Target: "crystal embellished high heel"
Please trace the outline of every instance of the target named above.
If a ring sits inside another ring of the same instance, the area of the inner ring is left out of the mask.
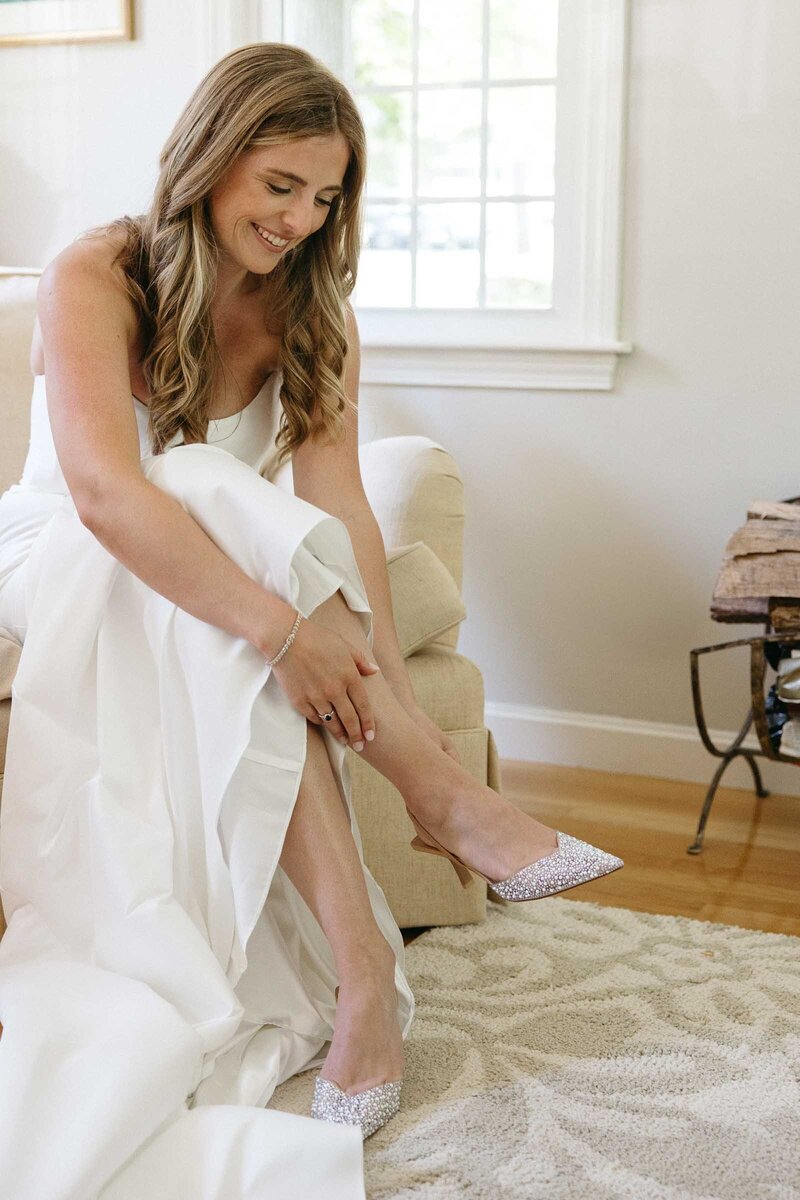
[[[311,1117],[337,1123],[359,1125],[364,1140],[390,1120],[399,1110],[403,1078],[384,1083],[349,1096],[335,1082],[317,1076],[311,1108]],[[338,995],[338,985],[334,994]]]
[[[418,820],[411,811],[406,809],[418,833],[411,842],[411,846],[419,851],[441,855],[450,860],[462,885],[466,888],[473,873],[485,881],[491,890],[504,899],[510,901],[522,901],[546,897],[608,874],[624,866],[622,859],[561,831],[556,831],[558,847],[555,851],[525,866],[504,880],[493,881],[475,868],[470,868],[441,844]]]

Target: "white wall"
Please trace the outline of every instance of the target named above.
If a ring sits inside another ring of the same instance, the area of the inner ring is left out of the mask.
[[[689,680],[689,649],[763,632],[763,626],[719,625],[707,613],[723,547],[754,497],[782,498],[800,493],[797,340],[800,186],[796,116],[800,107],[800,6],[785,0],[632,0],[621,338],[633,341],[634,353],[622,357],[612,393],[373,390],[376,431],[382,435],[423,430],[452,450],[465,477],[468,513],[464,599],[469,613],[459,647],[482,666],[486,685],[488,721],[503,755],[707,780],[715,762],[696,746]],[[747,660],[740,649],[710,667],[709,720],[720,729],[738,728],[748,704]],[[777,788],[795,791],[800,771],[768,764],[767,779]],[[746,787],[747,769],[740,761],[725,780]]]
[[[184,18],[195,5],[185,0],[181,3],[137,5],[138,37],[135,41],[0,48],[2,159],[0,166],[0,260],[3,264],[38,266],[45,263],[83,229],[125,213],[140,212],[146,203],[156,177],[156,155],[182,103],[201,76],[202,42],[199,29]]]
[[[758,626],[718,626],[706,614],[726,537],[743,521],[749,499],[800,494],[795,342],[800,192],[796,129],[800,92],[800,6],[789,0],[632,0],[622,325],[619,336],[634,342],[634,354],[621,357],[615,391],[516,393],[504,390],[364,388],[361,438],[424,432],[451,450],[464,476],[468,512],[464,594],[468,612],[459,647],[484,670],[488,721],[504,755],[706,780],[713,766],[693,734],[688,667],[689,648],[761,632]],[[138,40],[130,44],[2,49],[0,262],[42,265],[81,229],[147,204],[159,148],[184,103],[208,66],[228,48],[211,4],[180,0],[167,5],[139,0]],[[712,671],[711,720],[719,729],[737,726],[747,705],[747,665],[739,656]],[[774,785],[795,790],[793,767],[767,772]],[[727,778],[743,786],[747,778],[740,766]]]

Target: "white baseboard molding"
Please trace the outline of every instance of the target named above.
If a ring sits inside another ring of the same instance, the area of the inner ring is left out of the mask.
[[[695,727],[526,706],[486,702],[485,723],[492,730],[501,758],[586,768],[602,771],[709,784],[720,760],[706,752]],[[772,792],[800,796],[800,766],[759,758],[758,762],[765,785]],[[720,786],[753,789],[750,767],[741,757],[727,767]],[[733,740],[735,732],[712,730],[711,735],[716,745],[724,748]],[[757,740],[751,735],[745,740],[744,747],[758,749]]]

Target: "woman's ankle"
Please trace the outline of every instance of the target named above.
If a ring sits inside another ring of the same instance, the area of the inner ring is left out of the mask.
[[[378,934],[379,939],[368,945],[361,943],[350,952],[340,954],[336,956],[336,968],[340,989],[349,988],[353,985],[363,987],[373,984],[383,987],[388,979],[393,979],[396,963],[394,951],[382,934]]]
[[[466,772],[459,778],[445,772],[444,778],[426,783],[424,792],[415,790],[403,797],[407,808],[419,821],[422,825],[434,833],[462,820],[465,813],[478,809],[484,799],[486,787]]]

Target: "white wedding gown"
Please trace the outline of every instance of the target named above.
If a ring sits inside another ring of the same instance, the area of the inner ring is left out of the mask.
[[[0,497],[0,627],[23,646],[14,685],[0,825],[0,892],[8,925],[0,950],[0,1198],[15,1200],[358,1200],[364,1196],[362,1139],[360,1129],[264,1108],[278,1083],[325,1060],[333,1030],[337,978],[330,946],[316,919],[278,863],[305,761],[307,722],[286,699],[264,658],[250,643],[187,613],[132,575],[81,523],[57,463],[41,375],[33,383],[30,447],[22,479]],[[210,424],[207,445],[174,443],[161,455],[150,454],[146,408],[133,397],[145,476],[176,499],[243,570],[307,616],[339,588],[372,644],[372,613],[344,523],[294,495],[285,470],[274,483],[281,374],[276,372],[242,413]],[[381,888],[364,865],[364,877],[377,923],[395,953],[398,1018],[405,1039],[414,1018],[414,998],[405,975],[403,941]],[[323,729],[328,754],[363,865],[363,849],[353,810],[344,746]]]

